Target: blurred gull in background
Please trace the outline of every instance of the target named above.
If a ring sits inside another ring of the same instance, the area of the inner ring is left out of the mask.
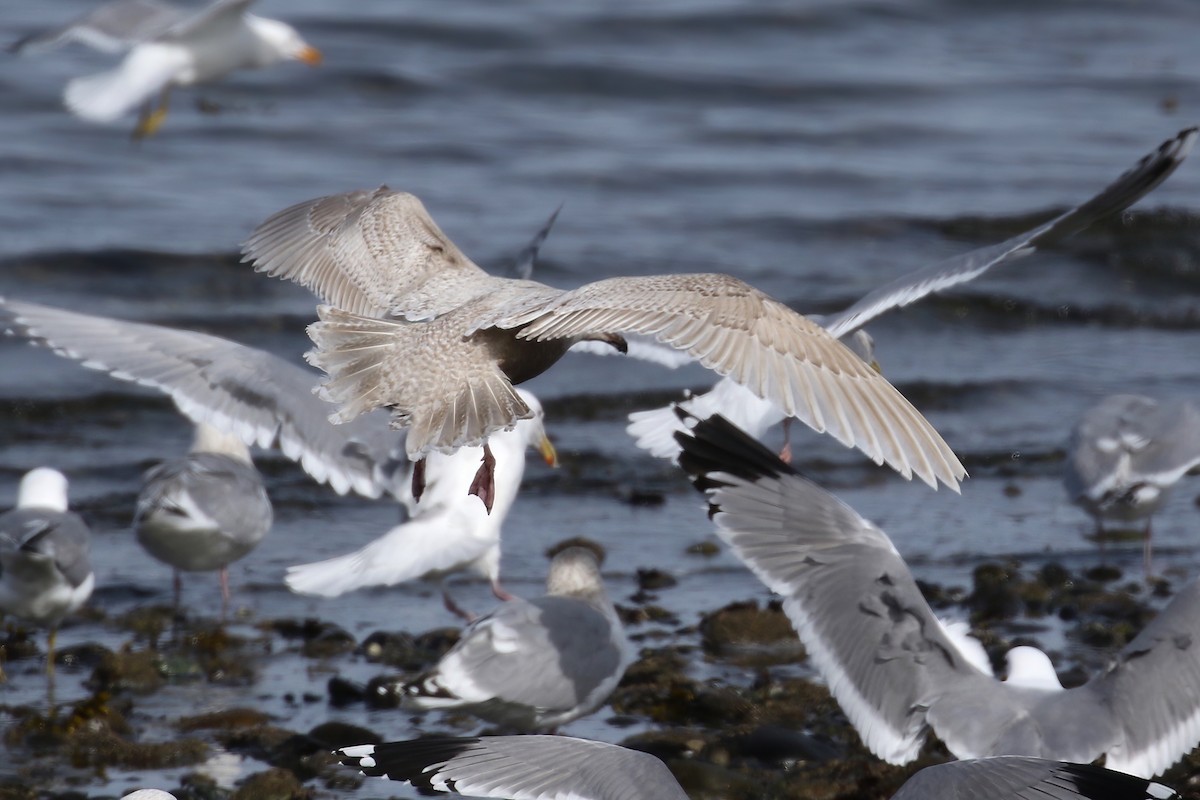
[[[18,53],[56,46],[69,42],[79,42],[107,52],[129,51],[116,69],[69,81],[64,96],[66,106],[76,115],[93,122],[110,123],[141,106],[141,116],[133,134],[136,139],[154,134],[166,117],[170,89],[215,81],[238,69],[266,67],[290,59],[314,65],[321,63],[321,53],[303,40],[291,25],[246,13],[255,0],[217,0],[198,12],[180,9],[157,0],[117,0],[102,6],[63,27],[29,34],[13,44],[10,49]]]
[[[66,478],[58,471],[43,467],[26,473],[20,483],[16,508],[0,516],[0,612],[49,628],[46,670],[52,675],[54,671],[55,645],[58,626],[64,617],[80,608],[92,594],[95,580],[90,564],[90,532],[80,516],[68,510]]]

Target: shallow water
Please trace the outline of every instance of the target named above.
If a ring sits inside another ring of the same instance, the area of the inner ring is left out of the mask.
[[[383,183],[419,194],[447,233],[480,263],[499,269],[557,204],[565,204],[537,274],[559,287],[616,274],[719,270],[742,277],[804,311],[833,311],[895,273],[1008,236],[1050,210],[1085,198],[1177,130],[1200,120],[1200,18],[1191,4],[864,2],[510,3],[360,0],[352,4],[262,1],[258,11],[292,20],[328,57],[321,70],[284,66],[178,96],[161,136],[133,146],[124,127],[92,127],[65,114],[58,100],[64,81],[108,62],[84,51],[6,60],[0,75],[0,293],[106,315],[212,331],[299,360],[314,302],[303,290],[256,275],[232,257],[241,239],[269,213],[308,196]],[[972,471],[961,497],[909,484],[822,436],[795,434],[799,466],[887,530],[922,579],[967,586],[973,566],[986,558],[1061,559],[1075,567],[1097,561],[1085,515],[1067,503],[1058,480],[1066,431],[1083,408],[1110,391],[1193,396],[1200,387],[1200,201],[1200,166],[1190,162],[1128,217],[872,326],[885,372],[927,414]],[[673,468],[640,454],[623,432],[625,414],[711,380],[700,368],[670,371],[617,359],[576,356],[534,381],[565,464],[555,473],[531,461],[525,490],[506,525],[505,583],[520,595],[540,592],[546,546],[567,535],[587,535],[610,549],[606,578],[622,603],[636,590],[635,567],[660,567],[681,579],[658,600],[686,624],[730,600],[765,596],[765,590],[725,552],[709,559],[682,554],[687,545],[713,538],[700,501]],[[112,617],[133,606],[169,601],[170,574],[138,549],[127,526],[142,469],[186,448],[190,432],[166,401],[12,340],[0,341],[0,504],[11,502],[20,473],[50,463],[71,476],[73,501],[95,526],[96,605]],[[232,569],[237,601],[251,620],[319,615],[361,638],[377,628],[416,631],[452,624],[431,587],[415,585],[321,601],[291,596],[279,582],[285,566],[357,548],[396,520],[390,505],[337,497],[273,454],[262,455],[278,522],[264,546]],[[285,701],[285,694],[323,693],[326,680],[282,640],[245,626],[269,645],[255,687],[174,684],[137,710],[144,737],[171,736],[167,720],[200,707],[260,706],[294,730],[341,718],[398,738],[419,731],[404,714]],[[1185,483],[1154,524],[1160,568],[1182,578],[1196,573],[1196,485]],[[72,0],[13,7],[0,25],[0,38],[57,21],[90,5]],[[34,661],[12,663],[0,704],[37,702],[46,688]],[[63,645],[92,641],[117,649],[129,634],[103,622],[76,621],[61,632]],[[196,575],[186,585],[193,613],[215,614],[215,577]],[[614,741],[627,736],[601,713],[566,730]],[[361,681],[380,671],[353,656],[332,659],[328,670]],[[484,584],[465,582],[458,591],[465,605],[483,610],[493,602]],[[1136,571],[1141,550],[1126,545],[1109,558]],[[82,675],[64,672],[58,698],[75,697]],[[110,790],[154,776],[110,773]],[[660,506],[632,506],[628,498],[661,493]],[[198,94],[222,109],[207,115],[191,107]]]

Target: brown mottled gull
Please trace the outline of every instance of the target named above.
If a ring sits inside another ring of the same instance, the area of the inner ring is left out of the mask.
[[[533,281],[494,277],[475,265],[444,235],[415,196],[383,188],[313,199],[279,212],[257,227],[243,249],[257,270],[301,283],[331,305],[318,307],[321,321],[308,328],[317,347],[308,358],[328,373],[321,396],[342,406],[332,418],[344,422],[381,405],[393,409],[393,424],[408,428],[407,453],[415,461],[432,450],[447,451],[484,442],[491,432],[509,428],[532,413],[512,387],[549,369],[576,341],[600,341],[624,349],[623,334],[644,334],[682,351],[779,406],[784,412],[899,471],[936,487],[938,480],[955,490],[966,471],[932,426],[879,374],[818,325],[736,278],[715,273],[610,278],[564,292]],[[487,447],[474,490],[488,505],[492,479]]]

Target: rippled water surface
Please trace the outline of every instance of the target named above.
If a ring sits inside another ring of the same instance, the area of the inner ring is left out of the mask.
[[[565,206],[539,263],[537,278],[564,288],[611,275],[683,271],[729,271],[804,311],[834,311],[894,274],[1005,237],[1098,189],[1167,137],[1200,119],[1200,9],[1190,2],[790,2],[698,0],[607,3],[263,0],[256,9],[291,20],[327,57],[319,70],[290,64],[177,95],[162,135],[134,146],[125,125],[95,128],[65,113],[59,95],[68,77],[104,68],[109,58],[77,50],[2,60],[0,97],[0,294],[84,311],[214,332],[299,361],[314,303],[305,291],[255,274],[232,256],[252,227],[272,212],[309,196],[384,183],[420,195],[445,232],[482,265],[499,269],[558,204]],[[1097,559],[1085,515],[1067,503],[1059,481],[1065,433],[1081,410],[1106,393],[1200,394],[1200,163],[1189,163],[1133,212],[948,295],[890,316],[872,327],[884,371],[941,430],[973,475],[960,497],[907,483],[821,436],[795,435],[799,466],[888,531],[921,578],[965,585],[979,560],[1011,556],[1086,564]],[[671,371],[618,359],[574,356],[532,382],[565,464],[555,472],[534,464],[507,525],[503,570],[510,590],[538,594],[548,545],[568,535],[589,535],[610,549],[606,575],[620,603],[635,591],[635,567],[660,567],[681,579],[657,600],[691,624],[701,611],[766,592],[730,555],[685,556],[685,547],[712,537],[700,501],[671,466],[643,456],[623,433],[626,412],[658,404],[711,378],[700,368]],[[186,449],[190,430],[166,401],[13,340],[0,340],[0,501],[11,502],[20,473],[50,463],[71,476],[73,501],[95,525],[96,605],[110,614],[169,599],[170,574],[138,549],[127,526],[142,469]],[[266,544],[232,569],[237,602],[248,610],[242,634],[265,637],[259,684],[249,689],[186,683],[162,691],[137,720],[151,736],[167,735],[166,719],[195,709],[257,704],[297,731],[337,717],[398,737],[417,733],[406,715],[287,702],[285,694],[323,693],[330,673],[365,681],[379,668],[348,655],[317,674],[282,641],[251,626],[254,619],[319,616],[361,637],[378,628],[418,631],[451,623],[430,586],[414,585],[320,601],[291,596],[279,581],[285,566],[354,549],[394,523],[395,507],[332,494],[275,454],[261,455],[278,520]],[[1182,579],[1197,567],[1197,486],[1185,484],[1154,525],[1162,569]],[[13,37],[88,9],[89,2],[14,4],[2,17],[0,36]],[[35,702],[46,689],[34,661],[23,661],[0,691],[0,704]],[[64,644],[97,641],[116,649],[129,634],[87,619],[62,630]],[[215,576],[187,581],[192,613],[216,613]],[[566,730],[619,741],[603,712]],[[493,603],[484,584],[464,584],[462,602],[481,610]],[[1141,550],[1128,547],[1109,556],[1136,571]],[[70,700],[83,676],[67,672],[57,691]],[[139,776],[109,773],[114,791]],[[662,503],[634,506],[629,498],[649,494]],[[230,766],[236,777],[262,765]]]

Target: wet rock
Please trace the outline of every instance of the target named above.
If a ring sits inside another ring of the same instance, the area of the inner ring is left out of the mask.
[[[689,797],[695,800],[710,800],[746,797],[763,797],[761,781],[750,775],[743,774],[715,764],[691,760],[676,759],[668,762],[668,766]]]
[[[272,721],[270,716],[258,710],[249,708],[233,708],[225,710],[181,718],[175,725],[182,731],[187,732],[202,730],[235,730],[268,725]]]
[[[440,628],[415,637],[407,633],[378,631],[371,633],[357,649],[369,662],[382,664],[406,671],[419,671],[430,666],[444,655],[460,638],[460,630],[456,628]]]
[[[199,773],[188,773],[180,778],[180,788],[172,792],[180,800],[227,800],[231,792],[220,787],[211,776]]]
[[[680,725],[714,725],[735,724],[747,718],[751,711],[749,704],[732,689],[700,683],[681,673],[685,663],[679,651],[671,648],[647,653],[629,668],[609,703],[617,714],[637,714],[659,722]]]
[[[94,669],[112,652],[107,648],[95,643],[84,643],[57,650],[55,654],[55,664],[67,669]]]
[[[332,706],[339,708],[365,701],[366,687],[361,684],[334,675],[328,682],[327,687],[329,701]]]
[[[1039,570],[1037,578],[1041,585],[1049,589],[1061,590],[1069,586],[1072,578],[1071,574],[1065,567],[1055,562],[1051,562],[1046,564]]]
[[[308,733],[309,737],[328,750],[359,744],[377,742],[382,741],[382,737],[374,731],[358,726],[340,722],[328,722],[317,726]]]
[[[679,618],[663,607],[651,604],[645,604],[634,607],[616,605],[617,613],[623,625],[630,626],[653,622],[675,626],[679,624]]]
[[[982,564],[973,571],[973,591],[967,599],[967,605],[972,610],[972,622],[1010,619],[1020,612],[1022,604],[1016,590],[1020,577],[1015,564]]]
[[[140,743],[123,738],[112,730],[101,725],[89,724],[86,728],[71,736],[67,742],[66,753],[69,763],[76,768],[117,768],[130,770],[166,769],[194,765],[205,761],[209,755],[209,745],[197,739],[185,737],[170,742]]]
[[[304,788],[294,775],[286,770],[272,769],[267,771],[254,774],[245,779],[231,796],[230,800],[311,800],[313,792]]]
[[[152,649],[158,649],[160,639],[164,633],[172,629],[175,623],[176,615],[175,609],[169,606],[140,606],[119,617],[115,621],[118,627],[134,634],[136,639],[148,642]]]
[[[149,650],[131,651],[127,649],[118,652],[105,653],[84,685],[93,691],[150,693],[162,687],[166,681],[166,670],[158,653]]]
[[[656,568],[638,568],[637,573],[637,582],[640,589],[644,591],[657,591],[675,586],[679,583],[676,578],[664,571]]]
[[[625,498],[626,502],[633,507],[659,507],[665,504],[666,498],[664,493],[658,490],[648,489],[634,488],[629,490]]]
[[[1003,495],[1008,498],[1015,498],[1022,495],[1023,491],[1020,486],[1011,482],[1004,485],[1002,491]]]
[[[803,660],[807,655],[790,622],[778,604],[773,602],[764,609],[760,609],[755,601],[732,604],[715,612],[705,615],[700,624],[700,632],[705,653],[726,662],[749,667],[761,667]]]
[[[717,543],[710,540],[706,540],[688,546],[685,550],[686,554],[707,557],[716,556],[720,551],[720,547]]]
[[[41,653],[35,641],[35,631],[10,625],[4,642],[0,643],[0,664],[11,661],[37,657]]]
[[[1102,583],[1112,582],[1121,579],[1123,573],[1119,568],[1109,565],[1101,565],[1090,568],[1084,571],[1084,577],[1091,581]]]
[[[844,750],[827,741],[788,727],[776,725],[762,725],[745,734],[723,738],[719,743],[726,751],[738,758],[751,758],[764,762],[782,765],[797,762],[823,762],[844,757]]]
[[[269,623],[269,628],[285,638],[302,640],[302,654],[309,658],[328,658],[353,651],[356,646],[356,640],[350,633],[337,625],[314,618],[307,618],[301,621],[290,619],[275,620]]]

